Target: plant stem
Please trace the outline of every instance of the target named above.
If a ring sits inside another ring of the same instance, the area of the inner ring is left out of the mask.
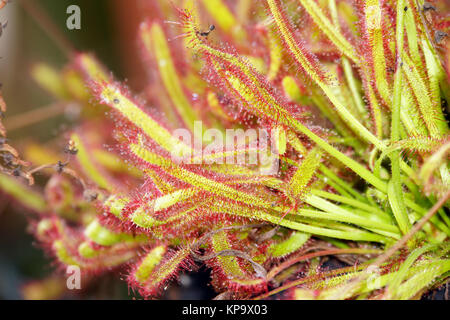
[[[403,51],[404,31],[404,0],[399,0],[397,3],[397,16],[396,35],[397,51],[396,53],[397,59],[396,63],[397,67],[394,80],[394,95],[392,109],[391,132],[391,143],[397,142],[400,138],[400,121],[401,101],[402,79],[402,64],[401,59]],[[388,195],[390,204],[400,229],[405,235],[411,227],[404,202],[402,188],[402,181],[400,167],[400,151],[396,150],[390,155],[391,163],[391,179],[388,186]]]
[[[367,203],[343,196],[339,196],[339,195],[320,190],[312,189],[311,193],[317,196],[331,200],[340,202],[363,210],[376,215],[384,219],[390,220],[390,216],[383,211],[376,207],[367,204]]]
[[[347,249],[333,249],[316,252],[311,253],[300,256],[286,261],[271,270],[267,275],[267,279],[270,280],[274,278],[278,274],[289,267],[295,264],[312,258],[330,255],[349,254],[378,254],[382,252],[381,250],[377,249],[352,248],[351,248]]]
[[[361,96],[358,90],[357,86],[349,60],[344,56],[342,56],[342,63],[344,68],[344,72],[349,86],[355,103],[360,116],[364,117],[367,113],[367,111]],[[333,22],[337,30],[341,31],[338,18],[338,14],[335,0],[329,0],[329,6]]]

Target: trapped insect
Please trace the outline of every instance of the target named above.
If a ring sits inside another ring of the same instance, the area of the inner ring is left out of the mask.
[[[437,10],[435,6],[428,2],[425,2],[423,5],[422,9],[424,12],[431,11],[435,11]]]
[[[209,30],[204,32],[198,32],[199,35],[203,37],[208,37],[211,32],[215,30],[215,26],[214,25],[210,25]]]

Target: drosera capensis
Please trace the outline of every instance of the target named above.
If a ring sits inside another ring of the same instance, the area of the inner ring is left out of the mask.
[[[124,271],[130,287],[145,298],[156,298],[184,271],[195,272],[202,264],[211,270],[211,283],[218,295],[242,299],[262,299],[278,294],[280,298],[309,299],[414,299],[448,281],[450,268],[449,159],[450,146],[447,105],[450,101],[448,57],[450,25],[442,4],[411,0],[339,0],[246,0],[228,1],[156,0],[150,5],[153,13],[142,22],[137,33],[149,80],[140,96],[116,78],[90,53],[70,52],[66,67],[58,71],[42,64],[32,70],[35,81],[59,100],[76,102],[83,107],[79,122],[68,134],[73,152],[64,161],[37,144],[25,145],[25,154],[33,163],[19,163],[18,153],[4,140],[0,144],[0,154],[9,166],[0,176],[0,190],[33,213],[32,229],[38,241],[60,266],[76,265],[87,275],[107,273],[116,270]],[[245,163],[253,155],[266,156],[270,150],[277,168],[268,172],[265,163]],[[331,256],[354,265],[331,271],[322,267],[326,257]],[[47,185],[27,186],[37,171],[48,176]],[[245,135],[229,144],[217,144],[229,134],[239,132]],[[189,155],[189,162],[177,161],[171,156],[175,149]],[[251,130],[263,132],[270,141],[267,145],[261,135],[251,136]],[[68,213],[75,205],[77,215]],[[7,132],[0,126],[1,138]],[[213,138],[216,144],[205,144]],[[19,175],[13,172],[20,165]]]

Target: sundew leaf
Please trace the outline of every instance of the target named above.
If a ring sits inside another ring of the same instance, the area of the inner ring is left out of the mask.
[[[32,75],[35,80],[43,88],[54,96],[60,99],[65,100],[69,98],[69,94],[63,80],[61,75],[58,71],[51,67],[45,64],[38,64],[33,67],[32,71]]]
[[[334,105],[337,111],[347,124],[356,132],[367,141],[374,144],[378,147],[383,148],[382,143],[374,136],[353,116],[334,93],[332,87],[336,85],[331,79],[328,72],[325,72],[315,56],[305,49],[305,48],[293,34],[292,27],[286,17],[281,5],[278,0],[267,0],[271,14],[277,26],[285,47],[299,67],[306,72],[321,89]]]
[[[102,166],[106,169],[114,173],[128,174],[137,178],[142,178],[142,173],[140,170],[125,162],[117,155],[100,148],[96,148],[92,151],[94,159]]]
[[[442,260],[435,263],[431,263],[426,267],[421,270],[417,270],[415,274],[401,285],[398,289],[397,294],[397,299],[402,300],[410,299],[418,294],[422,290],[430,286],[436,278],[450,270],[450,260]]]
[[[220,28],[226,33],[233,36],[238,41],[244,41],[247,37],[245,31],[242,27],[239,22],[223,0],[201,0],[202,4],[206,9],[209,15],[211,15],[218,26]]]
[[[445,98],[448,99],[448,97],[446,93],[448,89],[448,85],[446,82],[448,78],[445,76],[445,72],[439,60],[436,56],[436,53],[432,51],[427,40],[422,39],[422,48],[425,58],[426,63],[430,90],[431,96],[434,103],[432,106],[434,107],[434,111],[435,117],[435,121],[440,133],[444,135],[448,133],[449,128],[439,103],[441,92],[442,91]]]
[[[270,65],[267,73],[267,77],[270,82],[275,79],[281,70],[283,58],[283,54],[282,45],[279,39],[276,35],[274,29],[269,27],[267,33],[268,31],[268,38],[270,53]]]
[[[66,266],[71,265],[79,266],[83,272],[92,273],[98,273],[124,264],[135,256],[137,247],[136,243],[118,243],[105,249],[104,247],[99,248],[91,246],[88,242],[82,242],[74,241],[78,235],[77,231],[70,228],[60,218],[54,217],[45,219],[40,221],[36,229],[36,234],[39,240],[45,244],[60,265]]]
[[[413,96],[411,87],[408,85],[403,86],[402,90],[401,105],[401,117],[402,123],[410,136],[428,136],[428,131],[424,122],[420,114],[420,112],[416,102]]]
[[[53,250],[55,255],[61,263],[68,265],[70,265],[81,266],[82,264],[74,258],[64,245],[64,244],[61,240],[57,240],[53,242],[52,247]]]
[[[409,55],[404,54],[402,58],[403,58],[403,63],[404,65],[402,69],[403,70],[408,81],[418,102],[422,117],[432,137],[440,137],[441,135],[435,121],[437,115],[436,109],[433,105],[433,103],[437,103],[431,100],[431,94],[422,78],[419,73],[414,64],[408,56]]]
[[[235,201],[239,201],[254,206],[259,206],[268,208],[271,207],[270,203],[263,199],[259,199],[251,195],[227,186],[224,184],[194,173],[175,164],[168,159],[166,159],[148,150],[137,144],[132,144],[129,146],[131,152],[137,157],[151,165],[155,165],[167,171],[171,175],[181,180],[194,186],[216,195],[225,197]]]
[[[359,59],[356,51],[354,46],[340,33],[315,1],[301,0],[297,1],[302,5],[318,26],[326,35],[337,48],[345,55],[355,63],[359,65]]]
[[[291,220],[288,216],[283,219],[280,219],[281,217],[256,208],[251,208],[221,201],[216,201],[209,205],[209,211],[231,215],[240,216],[250,219],[264,221],[302,232],[317,235],[349,240],[362,241],[384,242],[389,240],[385,237],[356,228],[348,228],[344,230],[338,228],[334,228],[334,225],[329,223],[313,223],[312,221],[308,221],[309,224],[299,222]],[[319,218],[325,213],[319,212],[314,212],[315,218]],[[297,216],[302,217],[302,208]],[[281,211],[281,213],[285,213],[287,209],[285,211]],[[366,221],[367,224],[371,223]]]
[[[412,59],[413,59],[415,64],[421,69],[423,68],[423,60],[420,51],[419,46],[420,40],[418,27],[416,23],[416,18],[417,20],[418,16],[416,5],[413,2],[413,0],[408,0],[408,9],[405,13],[405,26],[408,43],[408,48],[411,54]]]
[[[408,270],[421,255],[435,247],[435,245],[426,245],[418,248],[411,252],[411,253],[403,263],[399,269],[396,279],[390,284],[388,286],[389,295],[396,296],[397,291],[406,276]]]
[[[23,185],[17,178],[9,176],[5,174],[0,173],[0,191],[6,194],[22,205],[34,211],[39,212],[44,212],[46,209],[46,202],[43,196],[30,188]]]
[[[404,55],[404,1],[398,1],[396,10],[397,14],[396,21],[396,69],[394,77],[393,95],[391,111],[392,111],[391,120],[391,142],[395,142],[399,140],[401,136],[401,98],[403,78],[403,69],[401,59]],[[403,234],[407,234],[411,226],[408,215],[407,209],[405,205],[404,196],[402,190],[400,163],[400,154],[398,151],[394,151],[390,157],[391,161],[391,178],[388,184],[388,199],[398,225]]]
[[[316,83],[329,83],[330,81],[325,71],[316,57],[311,53],[306,50],[304,45],[296,40],[293,36],[292,28],[287,21],[287,17],[282,9],[279,1],[268,0],[267,2],[270,11],[275,21],[277,28],[276,28],[287,48],[289,52],[311,78],[313,78]]]
[[[83,241],[78,247],[78,255],[84,260],[83,264],[86,265],[95,266],[97,262],[98,271],[110,267],[114,267],[124,263],[129,259],[133,258],[136,254],[136,251],[142,246],[142,242],[131,242],[119,243],[115,245],[111,246],[100,246],[93,242],[89,241]],[[98,264],[99,261],[102,264]]]
[[[90,55],[86,54],[79,54],[75,59],[75,64],[83,73],[88,81],[107,82],[111,81],[110,77],[105,69],[95,58]]]
[[[359,116],[365,118],[367,115],[367,110],[363,100],[359,89],[359,85],[358,81],[354,75],[350,61],[346,57],[342,57],[342,64],[344,71],[345,77],[347,82],[357,109]],[[338,8],[335,0],[329,0],[328,5],[330,12],[331,18],[333,22],[335,29],[341,33],[341,23],[338,11]]]
[[[144,236],[134,236],[130,234],[124,233],[120,233],[114,232],[101,225],[98,220],[94,220],[87,226],[84,232],[86,237],[92,241],[100,245],[105,246],[111,246],[118,243],[133,242],[144,242],[149,239]]]
[[[160,245],[151,249],[145,256],[137,266],[133,273],[135,273],[132,276],[137,283],[144,285],[147,280],[151,278],[153,270],[159,265],[168,249],[165,245]]]
[[[155,247],[148,252],[146,256],[138,263],[136,268],[129,275],[128,280],[132,287],[137,288],[140,294],[146,297],[158,295],[164,290],[170,281],[178,278],[178,275],[181,270],[191,270],[195,267],[190,256],[191,252],[189,247],[182,247],[175,250],[169,249],[165,246],[161,245]]]
[[[382,138],[384,135],[384,130],[386,119],[383,117],[382,112],[381,104],[378,100],[375,90],[371,81],[371,71],[368,65],[362,64],[361,69],[361,77],[363,82],[363,86],[365,90],[366,99],[368,99],[368,104],[370,109],[372,124],[372,130],[378,138]]]
[[[301,163],[296,170],[289,184],[294,196],[301,199],[310,181],[314,176],[316,171],[321,163],[321,158],[322,154],[321,150],[317,149],[312,149],[308,154]]]
[[[307,287],[316,290],[321,290],[320,294],[315,299],[348,299],[358,297],[367,298],[367,294],[376,292],[376,290],[384,290],[390,284],[394,282],[400,271],[386,272],[389,268],[389,263],[378,269],[374,272],[371,272],[370,276],[359,287],[355,287],[351,290],[347,290],[346,284],[348,284],[352,281],[357,280],[359,276],[368,271],[356,271],[350,270],[342,275],[332,276],[323,280],[309,282]],[[448,260],[433,260],[429,261],[422,261],[415,264],[408,269],[406,276],[408,280],[403,283],[401,294],[396,296],[397,299],[406,299],[414,297],[419,294],[424,288],[429,287],[438,276],[448,271]],[[388,298],[387,292],[383,291],[381,298]]]
[[[176,205],[183,205],[180,208],[176,208],[167,212],[162,212],[154,211],[154,201],[150,201],[150,203],[144,203],[126,216],[125,218],[137,226],[144,229],[150,230],[156,234],[159,230],[157,228],[162,226],[171,228],[172,227],[176,227],[176,224],[183,223],[191,221],[195,221],[198,215],[194,213],[196,209],[206,204],[207,200],[203,200],[204,194],[191,199],[185,203],[181,202]],[[159,213],[163,217],[156,217]],[[175,226],[173,226],[174,222]]]
[[[392,84],[389,83],[387,75],[386,57],[383,40],[383,25],[382,21],[384,16],[382,6],[382,2],[378,0],[366,0],[364,3],[364,21],[365,31],[367,35],[370,46],[372,62],[373,63],[372,70],[375,76],[376,87],[378,91],[387,105],[391,105]]]
[[[208,263],[214,270],[214,274],[218,277],[215,281],[219,282],[219,287],[229,290],[236,291],[258,292],[266,289],[266,280],[260,276],[255,275],[251,267],[247,268],[243,267],[236,256],[230,255],[221,255],[218,253],[225,251],[231,251],[233,248],[226,232],[222,231],[223,232],[218,232],[211,236],[211,252],[219,254],[218,256],[211,259]]]
[[[292,232],[290,236],[286,239],[282,241],[272,244],[270,248],[269,247],[269,252],[273,258],[281,258],[288,255],[293,253],[299,249],[307,242],[311,235],[305,233],[299,232]]]
[[[425,287],[430,285],[437,276],[448,271],[450,266],[449,264],[449,260],[437,260],[435,261],[431,261],[415,265],[408,270],[408,280],[404,282],[398,296],[404,299],[410,298],[416,295]],[[362,288],[360,293],[367,293],[384,287],[396,278],[398,271],[397,272],[393,272],[382,275],[375,276],[368,280],[364,287]]]
[[[193,188],[184,188],[160,196],[150,197],[145,197],[141,199],[132,199],[125,197],[117,197],[113,196],[107,199],[104,203],[105,210],[124,222],[128,221],[138,227],[151,232],[155,231],[157,227],[164,226],[168,226],[173,227],[173,224],[195,220],[198,217],[192,212],[199,207],[205,204],[205,196],[199,189]],[[115,235],[116,238],[120,235]]]
[[[118,88],[112,85],[108,85],[103,88],[100,95],[103,102],[109,105],[118,111],[137,127],[142,130],[145,134],[157,143],[163,148],[169,152],[174,150],[178,150],[179,154],[183,157],[192,153],[192,151],[190,147],[170,134],[169,131],[160,125],[129,99],[120,92]]]
[[[446,142],[437,150],[433,154],[427,158],[421,168],[419,175],[422,180],[426,184],[430,183],[430,179],[435,171],[437,169],[442,166],[447,167],[448,159],[448,155],[450,152],[450,142]]]
[[[177,189],[172,181],[169,181],[167,177],[161,177],[161,175],[156,171],[152,169],[148,168],[144,169],[146,170],[143,170],[147,176],[151,179],[152,183],[159,189],[159,191],[165,194],[173,192]]]
[[[218,117],[223,119],[227,121],[232,121],[232,119],[226,112],[223,107],[220,103],[216,93],[209,91],[207,94],[207,100],[208,104],[211,109],[212,112]]]
[[[147,23],[142,24],[140,29],[141,35],[141,39],[145,47],[155,58],[162,81],[167,91],[176,110],[182,119],[187,128],[194,132],[194,122],[200,119],[199,118],[194,109],[188,100],[184,92],[176,70],[164,32],[160,25],[156,23],[151,24]]]
[[[101,102],[107,105],[117,112],[153,140],[166,150],[170,152],[176,148],[180,148],[180,152],[185,152],[190,154],[190,148],[179,140],[172,136],[170,132],[147,113],[142,110],[142,108],[127,95],[122,88],[112,82],[104,73],[101,68],[94,59],[86,55],[81,55],[79,59],[81,66],[85,72],[89,76],[88,81],[90,81]]]
[[[360,226],[370,229],[374,228],[374,230],[383,230],[392,233],[393,237],[398,237],[398,228],[392,224],[380,221],[373,219],[367,219],[367,216],[361,215],[356,212],[352,212],[336,205],[328,201],[314,195],[308,195],[304,201],[308,204],[314,207],[324,211],[322,214],[323,218],[328,219],[332,219],[337,221],[353,223]],[[305,215],[309,214],[318,217],[322,216],[320,212],[318,213],[310,212],[307,210],[300,210],[300,215]]]
[[[107,190],[112,191],[114,183],[112,183],[111,177],[107,177],[102,167],[97,164],[92,156],[88,146],[82,139],[80,134],[75,133],[71,135],[71,139],[75,144],[78,151],[77,154],[77,159],[80,165],[80,166],[87,176],[89,176],[91,180],[95,182],[98,186]]]
[[[295,131],[303,133],[320,146],[324,150],[344,163],[367,180],[381,190],[387,190],[387,186],[361,165],[352,159],[344,155],[330,145],[289,114],[283,104],[282,100],[276,96],[268,89],[268,85],[256,71],[248,64],[243,61],[240,57],[214,48],[206,44],[197,34],[197,28],[193,19],[188,12],[183,12],[182,15],[187,33],[191,40],[192,45],[194,49],[202,53],[207,61],[219,77],[224,89],[229,92],[231,96],[237,100],[249,111],[260,117],[267,118],[275,123],[289,127]],[[354,118],[342,105],[316,71],[313,71],[314,79],[318,81],[323,85],[323,89],[333,97],[333,102],[336,107],[342,107],[341,110],[349,117]],[[357,120],[352,122],[358,124],[358,132],[363,132],[370,136],[370,140],[381,149],[384,149],[384,145],[364,127]],[[292,40],[290,35],[288,32],[285,37]],[[308,63],[309,68],[314,68]],[[284,26],[283,21],[279,22]],[[291,45],[295,46],[294,41]]]
[[[425,153],[431,153],[439,148],[442,144],[443,140],[438,139],[428,136],[415,136],[402,140],[396,141],[384,151],[380,155],[375,164],[374,171],[376,175],[379,175],[380,173],[382,161],[394,151],[410,152]]]
[[[323,116],[327,118],[334,126],[336,131],[343,136],[354,140],[355,141],[352,145],[357,149],[361,148],[360,143],[354,137],[353,133],[345,124],[340,117],[335,117],[335,110],[325,97],[321,96],[319,90],[312,87],[307,89],[312,92],[309,96],[304,92],[301,91],[299,87],[294,78],[290,76],[284,77],[282,82],[283,88],[285,92],[289,99],[294,101],[303,105],[307,105],[313,102],[319,109]]]

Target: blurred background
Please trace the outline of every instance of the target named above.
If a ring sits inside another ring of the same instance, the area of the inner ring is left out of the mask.
[[[36,63],[44,62],[60,70],[68,61],[65,51],[68,46],[73,46],[76,50],[92,52],[112,71],[117,78],[127,82],[128,86],[136,92],[142,89],[146,74],[140,60],[136,37],[137,28],[145,13],[142,0],[14,0],[0,10],[0,22],[8,24],[0,38],[0,81],[3,95],[8,109],[3,121],[7,129],[10,143],[20,150],[22,145],[31,139],[42,144],[50,144],[76,122],[76,110],[64,109],[54,105],[54,99],[48,94],[38,87],[31,77],[31,70]],[[111,275],[100,277],[87,288],[77,292],[69,291],[58,284],[58,278],[52,278],[54,271],[54,264],[35,243],[33,238],[27,231],[27,213],[0,193],[0,299],[46,298],[89,299],[131,299],[138,296],[129,293],[125,281],[120,281],[120,275]],[[165,294],[165,299],[207,299],[215,296],[207,285],[209,274],[205,271],[198,274],[182,277],[180,284],[172,286]],[[77,4],[81,10],[81,30],[67,30],[66,21],[69,16],[66,12],[68,6]],[[44,286],[50,287],[46,296],[42,296],[38,289]]]

